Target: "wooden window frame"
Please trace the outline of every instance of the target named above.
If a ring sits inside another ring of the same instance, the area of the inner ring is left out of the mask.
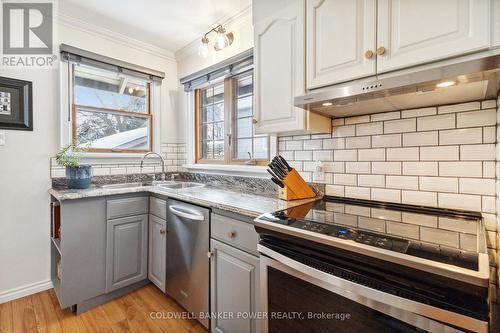
[[[72,142],[76,147],[77,143],[77,135],[76,120],[77,108],[86,109],[90,111],[126,116],[130,116],[148,119],[148,140],[149,144],[148,149],[120,149],[90,148],[86,150],[89,152],[94,153],[144,153],[151,152],[153,147],[153,116],[151,112],[151,82],[146,82],[147,90],[147,112],[145,113],[131,112],[118,109],[101,108],[77,104],[75,102],[75,86],[76,82],[75,77],[75,64],[72,65],[71,104],[71,116],[72,120],[71,124],[72,132]]]
[[[236,97],[235,93],[237,81],[236,78],[242,75],[241,74],[237,76],[224,79],[224,159],[205,159],[202,157],[201,136],[201,121],[202,117],[201,113],[202,109],[201,102],[201,90],[209,88],[221,83],[220,82],[214,83],[202,88],[195,89],[194,93],[195,123],[195,163],[200,164],[233,165],[245,165],[246,159],[235,159],[235,149],[236,139],[234,134],[236,127],[236,112],[235,105]],[[267,141],[268,147],[268,155],[267,159],[260,159],[256,160],[256,165],[263,166],[269,164],[270,144],[269,136]]]

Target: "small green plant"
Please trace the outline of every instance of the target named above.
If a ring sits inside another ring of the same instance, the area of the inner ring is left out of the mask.
[[[56,160],[57,164],[63,166],[76,167],[79,165],[81,157],[81,153],[87,151],[87,149],[81,148],[78,147],[73,144],[63,147],[60,151],[56,156]]]

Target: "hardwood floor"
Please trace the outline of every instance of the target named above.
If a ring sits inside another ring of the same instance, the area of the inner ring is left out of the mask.
[[[173,312],[178,313],[184,312],[182,308],[153,285],[151,284],[112,301],[97,307],[77,316],[68,309],[64,310],[60,309],[55,293],[52,289],[5,303],[0,305],[0,333],[22,333],[41,332],[46,333],[65,332],[114,332],[118,333],[127,332],[157,332],[180,333],[186,332],[193,333],[197,332],[202,333],[207,332],[203,326],[195,320],[187,319],[152,319],[150,314],[158,312],[165,313]]]

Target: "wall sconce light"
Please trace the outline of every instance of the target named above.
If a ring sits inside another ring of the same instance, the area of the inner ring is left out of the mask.
[[[201,45],[199,46],[198,55],[203,58],[207,57],[209,53],[209,40],[207,36],[212,32],[215,32],[217,35],[215,40],[214,47],[215,51],[219,51],[227,47],[233,43],[234,39],[234,35],[232,32],[226,33],[226,29],[220,24],[214,28],[210,30],[205,34],[201,40]]]

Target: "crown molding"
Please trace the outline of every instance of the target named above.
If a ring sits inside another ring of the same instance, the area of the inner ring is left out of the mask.
[[[250,5],[238,13],[232,16],[220,20],[220,24],[224,26],[228,31],[228,32],[233,30],[237,27],[242,25],[247,24],[252,22],[252,6]],[[202,34],[200,37],[195,39],[181,48],[174,52],[175,58],[178,62],[198,52],[198,48]],[[218,23],[213,26],[218,24]]]
[[[174,52],[162,48],[133,38],[128,36],[88,22],[60,12],[58,12],[57,17],[58,23],[65,26],[96,36],[107,39],[108,40],[134,49],[156,56],[172,61],[176,61]]]

